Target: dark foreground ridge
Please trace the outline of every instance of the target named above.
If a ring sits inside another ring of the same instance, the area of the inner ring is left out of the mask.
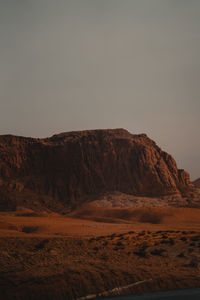
[[[194,289],[189,289],[173,291],[168,291],[160,292],[150,293],[139,295],[132,295],[115,297],[101,298],[98,300],[181,300],[196,300],[200,299],[200,288],[196,288]]]
[[[183,170],[178,169],[175,161],[172,156],[163,151],[145,134],[132,134],[123,129],[110,129],[106,130],[92,130],[62,133],[48,138],[41,139],[7,135],[0,136],[0,210],[14,209],[18,206],[24,206],[30,208],[48,208],[55,211],[64,211],[77,206],[89,199],[98,195],[118,191],[127,194],[142,196],[158,196],[175,194],[186,195],[194,191],[194,186],[190,181],[188,173]]]
[[[24,300],[28,299],[35,300],[85,300],[118,295],[128,295],[134,295],[153,291],[170,290],[199,287],[200,248],[198,247],[200,240],[200,231],[192,231],[166,230],[137,232],[131,231],[111,234],[100,236],[85,235],[79,236],[53,235],[53,232],[45,236],[40,233],[32,233],[27,231],[24,235],[4,236],[0,236],[0,294],[2,300]],[[120,229],[119,224],[115,224],[115,230]],[[10,218],[4,214],[3,219],[9,220]],[[199,300],[200,298],[191,297],[190,299]],[[50,218],[51,223],[56,223]],[[135,223],[129,226],[135,227]],[[35,224],[39,224],[36,219]],[[81,224],[79,229],[81,233]],[[181,297],[177,299],[185,299]]]

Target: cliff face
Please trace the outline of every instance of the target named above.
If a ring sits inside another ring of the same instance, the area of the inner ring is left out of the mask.
[[[0,136],[0,209],[11,208],[16,205],[36,206],[41,205],[53,208],[61,206],[75,206],[85,201],[87,198],[107,192],[119,191],[123,193],[145,196],[158,196],[177,193],[184,194],[191,190],[193,186],[190,181],[188,173],[183,170],[178,170],[174,159],[168,154],[160,149],[155,142],[150,139],[144,134],[134,135],[123,129],[115,129],[111,130],[96,130],[64,133],[52,136],[51,138],[41,139],[28,138],[8,135]]]

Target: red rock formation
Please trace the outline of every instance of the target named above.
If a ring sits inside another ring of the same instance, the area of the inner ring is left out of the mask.
[[[193,184],[197,186],[198,187],[200,187],[200,178],[196,179],[194,182],[193,180]]]
[[[114,129],[112,130],[99,130],[83,131],[63,133],[44,139],[39,139],[29,138],[7,135],[0,136],[0,205],[1,209],[9,208],[17,205],[23,205],[31,207],[36,207],[40,205],[55,209],[62,207],[75,206],[83,202],[90,197],[108,192],[119,191],[123,193],[144,196],[158,196],[177,193],[185,194],[193,188],[188,173],[182,170],[178,170],[174,159],[168,154],[160,149],[155,142],[150,139],[144,134],[134,135],[123,129]]]

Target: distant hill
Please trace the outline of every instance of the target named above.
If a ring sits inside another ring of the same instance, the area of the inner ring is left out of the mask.
[[[7,135],[0,135],[0,210],[13,209],[17,206],[24,206],[30,208],[48,208],[55,211],[64,211],[78,206],[87,200],[102,194],[118,191],[122,193],[140,196],[155,197],[166,195],[179,194],[183,195],[193,190],[194,188],[190,181],[188,173],[183,170],[179,170],[173,157],[160,149],[153,141],[144,134],[132,134],[123,129],[109,129],[107,130],[92,130],[61,133],[48,138],[41,139]]]
[[[193,184],[194,184],[199,187],[200,187],[200,178],[196,179],[194,182],[193,180]]]

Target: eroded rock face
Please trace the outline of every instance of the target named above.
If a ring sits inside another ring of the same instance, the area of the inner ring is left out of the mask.
[[[123,129],[114,129],[112,130],[97,130],[63,133],[44,139],[38,139],[21,137],[9,135],[0,136],[0,193],[5,197],[1,197],[0,208],[8,206],[12,204],[31,206],[43,205],[52,209],[59,206],[75,206],[83,202],[90,197],[104,193],[118,191],[123,193],[141,196],[159,196],[171,194],[184,194],[193,189],[188,173],[183,170],[178,170],[175,161],[172,156],[161,150],[156,144],[144,134],[134,135]],[[8,193],[10,196],[10,203],[8,200]]]

